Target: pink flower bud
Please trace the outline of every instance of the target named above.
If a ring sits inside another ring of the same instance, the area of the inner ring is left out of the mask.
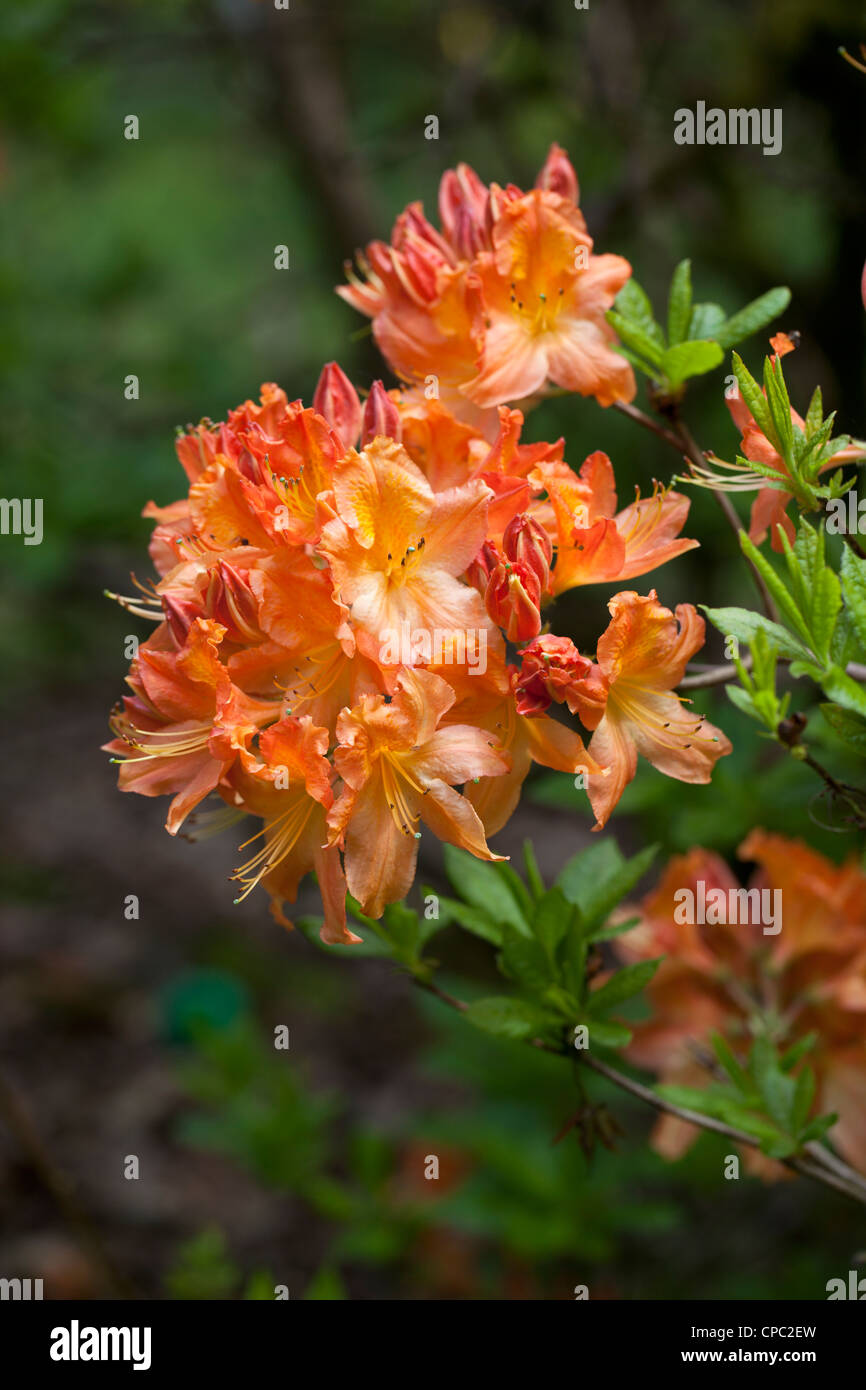
[[[466,579],[469,585],[477,590],[480,594],[484,595],[491,573],[503,558],[494,542],[485,541],[474,559],[467,568]]]
[[[378,436],[384,436],[400,442],[402,435],[402,428],[398,410],[386,391],[380,379],[373,383],[364,406],[361,430],[361,440],[362,446],[368,443]]]
[[[338,364],[332,361],[324,367],[320,376],[313,399],[313,409],[324,418],[339,438],[346,451],[354,446],[360,433],[362,413],[359,397],[354,387]]]
[[[535,519],[525,514],[519,514],[510,521],[504,533],[503,545],[506,556],[511,560],[521,562],[532,570],[538,581],[540,595],[544,595],[549,586],[550,568],[553,552],[551,540],[544,526]]]
[[[565,151],[558,144],[552,143],[545,162],[536,181],[536,187],[553,192],[577,204],[579,199],[579,188],[576,173]]]

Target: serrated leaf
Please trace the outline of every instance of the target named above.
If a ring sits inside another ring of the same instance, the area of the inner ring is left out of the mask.
[[[713,335],[723,349],[729,349],[766,326],[787,308],[791,298],[791,291],[786,287],[777,287],[760,296],[728,319]]]
[[[667,328],[668,345],[673,346],[687,338],[691,315],[692,302],[691,261],[686,259],[678,264],[674,271],[671,282],[668,301]]]

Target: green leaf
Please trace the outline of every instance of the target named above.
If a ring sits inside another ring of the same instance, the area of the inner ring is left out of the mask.
[[[724,1037],[720,1033],[715,1033],[710,1036],[715,1055],[737,1089],[743,1092],[748,1092],[752,1087],[747,1073],[738,1061]]]
[[[604,840],[578,853],[565,866],[557,880],[567,899],[580,909],[582,924],[588,932],[605,921],[616,906],[621,902],[648,870],[657,851],[657,846],[651,846],[629,860],[625,860],[612,840]]]
[[[444,925],[455,922],[466,930],[497,947],[501,947],[503,942],[503,928],[483,909],[450,898],[439,896],[440,920]]]
[[[501,961],[508,976],[532,993],[539,993],[556,980],[557,971],[551,956],[540,941],[526,937],[508,924],[504,924]]]
[[[533,932],[552,964],[555,960],[557,948],[565,933],[571,920],[573,908],[567,901],[560,887],[553,886],[537,902],[531,924]]]
[[[728,349],[766,326],[787,308],[791,298],[791,291],[786,287],[777,287],[757,298],[727,320],[713,335],[723,349]]]
[[[589,1037],[590,1049],[595,1045],[610,1048],[619,1048],[627,1046],[631,1040],[633,1035],[631,1031],[623,1025],[608,1019],[603,1020],[594,1017],[587,1022]]]
[[[654,959],[635,963],[618,970],[599,988],[590,992],[587,997],[587,1009],[592,1014],[602,1013],[620,1004],[642,991],[652,978],[661,962],[662,956]]]
[[[635,279],[631,276],[615,299],[615,309],[621,315],[644,329],[647,333],[660,348],[664,348],[664,337],[660,326],[656,324],[650,298]]]
[[[762,576],[781,613],[802,639],[811,650],[811,636],[808,625],[797,604],[787,587],[774,568],[750,540],[745,531],[740,531],[739,538],[742,549]]]
[[[726,317],[724,309],[715,303],[697,303],[692,310],[688,335],[689,339],[701,339],[714,338],[717,331],[725,321]]]
[[[815,1092],[815,1076],[812,1068],[807,1066],[801,1071],[796,1080],[795,1092],[792,1107],[792,1130],[793,1134],[799,1134],[806,1125],[814,1100]]]
[[[781,655],[793,659],[811,660],[812,653],[803,643],[786,629],[760,614],[736,607],[714,609],[701,605],[709,620],[726,636],[732,636],[739,641],[751,644],[759,631],[763,631]]]
[[[796,1084],[793,1078],[782,1070],[774,1046],[766,1036],[758,1036],[753,1044],[750,1056],[750,1070],[769,1115],[784,1133],[791,1133],[793,1129],[792,1119]]]
[[[866,649],[866,560],[859,558],[847,544],[843,549],[841,564],[841,583],[845,602],[853,627],[862,646]]]
[[[500,1037],[521,1040],[534,1035],[550,1023],[550,1018],[532,1004],[506,996],[496,996],[479,999],[469,1004],[465,1012],[465,1017],[478,1028]]]
[[[544,882],[539,870],[533,846],[529,839],[524,839],[523,850],[527,880],[532,897],[536,900],[542,896],[546,891]],[[528,905],[525,910],[529,913],[530,909]]]
[[[823,702],[820,706],[821,712],[835,734],[859,754],[866,756],[866,714],[860,715],[833,703]]]
[[[866,689],[839,667],[832,666],[816,675],[824,692],[833,700],[851,713],[866,718]]]
[[[668,345],[673,346],[680,343],[687,338],[691,316],[692,303],[691,262],[687,258],[678,264],[673,274],[669,293],[667,322]]]
[[[509,887],[494,871],[493,865],[480,860],[462,849],[447,844],[443,846],[446,873],[457,894],[466,901],[486,912],[491,918],[500,923],[509,923],[524,934],[528,934],[528,926],[518,903]]]
[[[741,396],[762,433],[774,444],[778,445],[774,422],[768,404],[758,383],[751,375],[740,357],[737,353],[732,353],[732,363]]]
[[[711,371],[723,361],[724,353],[716,342],[709,340],[687,340],[667,349],[661,358],[661,368],[673,386],[678,386],[688,378]]]
[[[664,349],[647,330],[613,310],[607,311],[606,318],[624,344],[634,352],[645,358],[653,367],[660,368]]]

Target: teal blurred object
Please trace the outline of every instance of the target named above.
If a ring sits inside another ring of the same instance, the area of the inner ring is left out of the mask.
[[[220,1032],[227,1030],[249,1009],[250,1001],[247,990],[237,978],[221,971],[210,969],[196,969],[184,973],[173,980],[161,993],[159,1001],[160,1017],[160,1031],[167,1041],[175,1043],[188,1043],[194,1041],[203,1028]]]

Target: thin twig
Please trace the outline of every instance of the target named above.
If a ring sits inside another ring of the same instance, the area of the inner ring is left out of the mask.
[[[754,1148],[760,1148],[759,1139],[722,1121],[671,1102],[649,1087],[590,1055],[586,1050],[571,1052],[535,1038],[527,1040],[531,1046],[561,1057],[567,1057],[593,1070],[621,1089],[661,1112],[703,1129],[718,1133],[734,1142]],[[800,1175],[809,1177],[840,1192],[866,1206],[866,1179],[832,1153],[815,1144],[804,1145],[803,1156],[793,1156],[779,1161]],[[465,1012],[468,1005],[430,982],[416,978],[415,983],[458,1011]]]

